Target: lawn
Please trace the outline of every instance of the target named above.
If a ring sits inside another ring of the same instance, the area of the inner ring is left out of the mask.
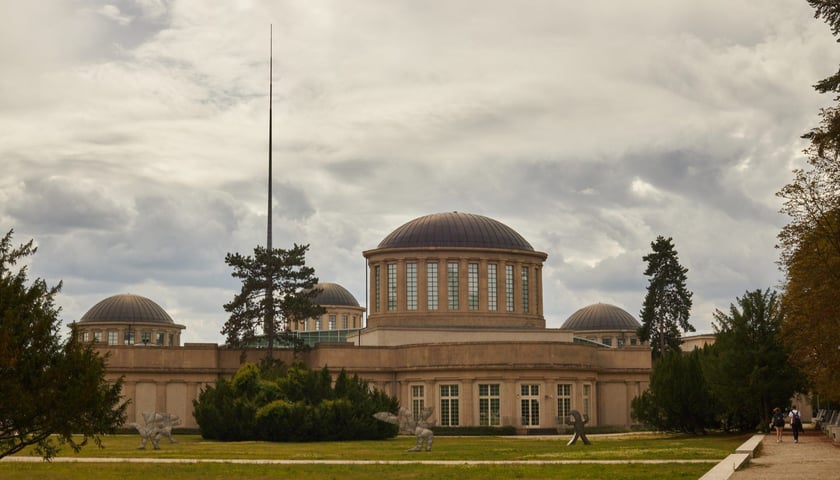
[[[157,464],[131,463],[0,463],[0,478],[14,480],[46,476],[50,478],[87,479],[94,471],[97,478],[119,478],[123,480],[163,475],[172,479],[213,478],[263,478],[290,477],[321,479],[341,478],[345,479],[370,478],[409,479],[425,477],[465,480],[484,478],[608,478],[613,479],[698,478],[750,436],[718,435],[698,436],[638,434],[619,436],[592,436],[592,445],[565,446],[568,437],[437,437],[432,452],[406,453],[414,444],[413,436],[377,441],[309,443],[221,442],[206,441],[195,435],[180,435],[176,444],[161,440],[161,450],[138,450],[138,435],[118,435],[105,437],[103,450],[88,445],[78,455],[66,448],[59,457],[206,459],[279,459],[301,461],[321,460],[426,461],[445,460],[456,461],[552,461],[605,460],[708,460],[708,463],[618,464],[591,464],[431,465],[415,463],[394,465],[314,464],[271,465],[220,463]]]

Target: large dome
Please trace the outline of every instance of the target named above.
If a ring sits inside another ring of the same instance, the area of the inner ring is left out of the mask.
[[[150,299],[138,295],[126,294],[120,294],[106,298],[95,305],[82,316],[79,322],[100,322],[151,323],[174,324],[172,319],[163,308]]]
[[[449,212],[428,215],[409,221],[392,232],[379,243],[378,248],[431,247],[465,247],[511,249],[533,251],[533,247],[517,232],[501,222],[480,215],[457,212]]]
[[[634,330],[642,326],[631,314],[619,307],[609,304],[598,303],[580,309],[571,315],[564,323],[561,328],[577,331],[628,330]]]
[[[322,291],[313,299],[313,303],[324,306],[348,306],[359,307],[359,303],[353,295],[341,285],[334,283],[319,283],[314,287]]]

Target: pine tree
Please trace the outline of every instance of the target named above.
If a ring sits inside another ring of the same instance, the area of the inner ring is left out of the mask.
[[[266,357],[271,360],[275,344],[279,341],[301,346],[290,333],[292,324],[324,313],[325,309],[313,303],[313,299],[321,292],[314,287],[318,282],[313,269],[305,264],[305,254],[310,246],[295,244],[292,249],[268,249],[259,246],[254,249],[254,256],[244,256],[238,253],[226,255],[225,262],[234,269],[232,276],[242,280],[242,288],[232,301],[224,305],[224,309],[231,314],[220,333],[227,335],[228,344],[234,346],[250,346],[263,337],[267,342]]]
[[[651,245],[653,252],[643,257],[643,261],[648,262],[644,274],[650,278],[641,313],[642,324],[637,333],[641,341],[649,341],[652,347],[653,358],[658,358],[669,351],[680,352],[681,336],[680,328],[683,332],[696,331],[688,321],[692,304],[692,293],[686,289],[686,274],[688,269],[680,265],[672,239],[659,236]]]

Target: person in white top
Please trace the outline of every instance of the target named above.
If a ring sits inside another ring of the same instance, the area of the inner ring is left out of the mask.
[[[800,413],[797,409],[795,405],[793,405],[789,413],[790,421],[793,434],[794,438],[794,443],[798,443],[799,432],[803,431],[800,417]]]

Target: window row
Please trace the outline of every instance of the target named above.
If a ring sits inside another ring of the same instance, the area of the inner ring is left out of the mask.
[[[156,332],[148,330],[140,330],[138,339],[138,330],[129,329],[127,330],[85,330],[81,332],[81,337],[83,342],[105,343],[108,345],[133,345],[137,344],[163,346],[176,346],[176,336],[174,333],[160,332]]]
[[[520,266],[517,279],[515,265],[505,264],[502,271],[504,310],[508,312],[515,312],[517,303],[522,313],[531,313],[531,280],[533,269],[534,288],[537,295],[536,309],[539,310],[539,276],[537,267]],[[466,292],[467,310],[475,311],[481,308],[480,301],[486,298],[486,310],[498,312],[500,300],[499,295],[500,288],[499,267],[498,263],[488,263],[486,272],[487,282],[483,292],[480,287],[479,263],[469,262],[467,266],[466,279]],[[460,271],[461,262],[446,262],[446,309],[451,310],[458,310],[462,308],[461,301],[462,280]],[[406,262],[404,283],[405,307],[409,312],[419,310],[419,297],[418,262]],[[425,262],[425,270],[425,308],[430,311],[439,310],[439,262]],[[387,263],[385,267],[385,308],[389,311],[395,311],[398,307],[399,280],[396,263]],[[381,311],[382,299],[382,269],[380,265],[373,265],[373,297],[374,311]],[[515,294],[518,286],[519,297]]]
[[[555,384],[556,392],[555,401],[546,406],[541,394],[542,384],[519,384],[517,398],[519,419],[515,422],[524,427],[537,427],[541,425],[565,424],[572,409],[577,408],[582,415],[590,416],[592,388],[590,383],[582,385],[580,406],[576,407],[573,398],[573,385],[566,383]],[[478,384],[477,410],[479,415],[479,426],[502,426],[503,401],[500,384],[496,383]],[[443,384],[438,386],[439,403],[437,424],[441,426],[460,426],[460,386],[456,384]],[[419,419],[422,411],[427,405],[424,385],[412,385],[410,391],[410,403],[415,420]],[[542,408],[553,408],[554,418],[542,419]]]
[[[343,330],[361,328],[361,322],[360,317],[356,315],[342,314],[340,316],[336,314],[330,314],[325,316],[322,315],[303,321],[301,331],[319,331],[324,330],[324,318],[326,317],[327,323],[327,330]]]

